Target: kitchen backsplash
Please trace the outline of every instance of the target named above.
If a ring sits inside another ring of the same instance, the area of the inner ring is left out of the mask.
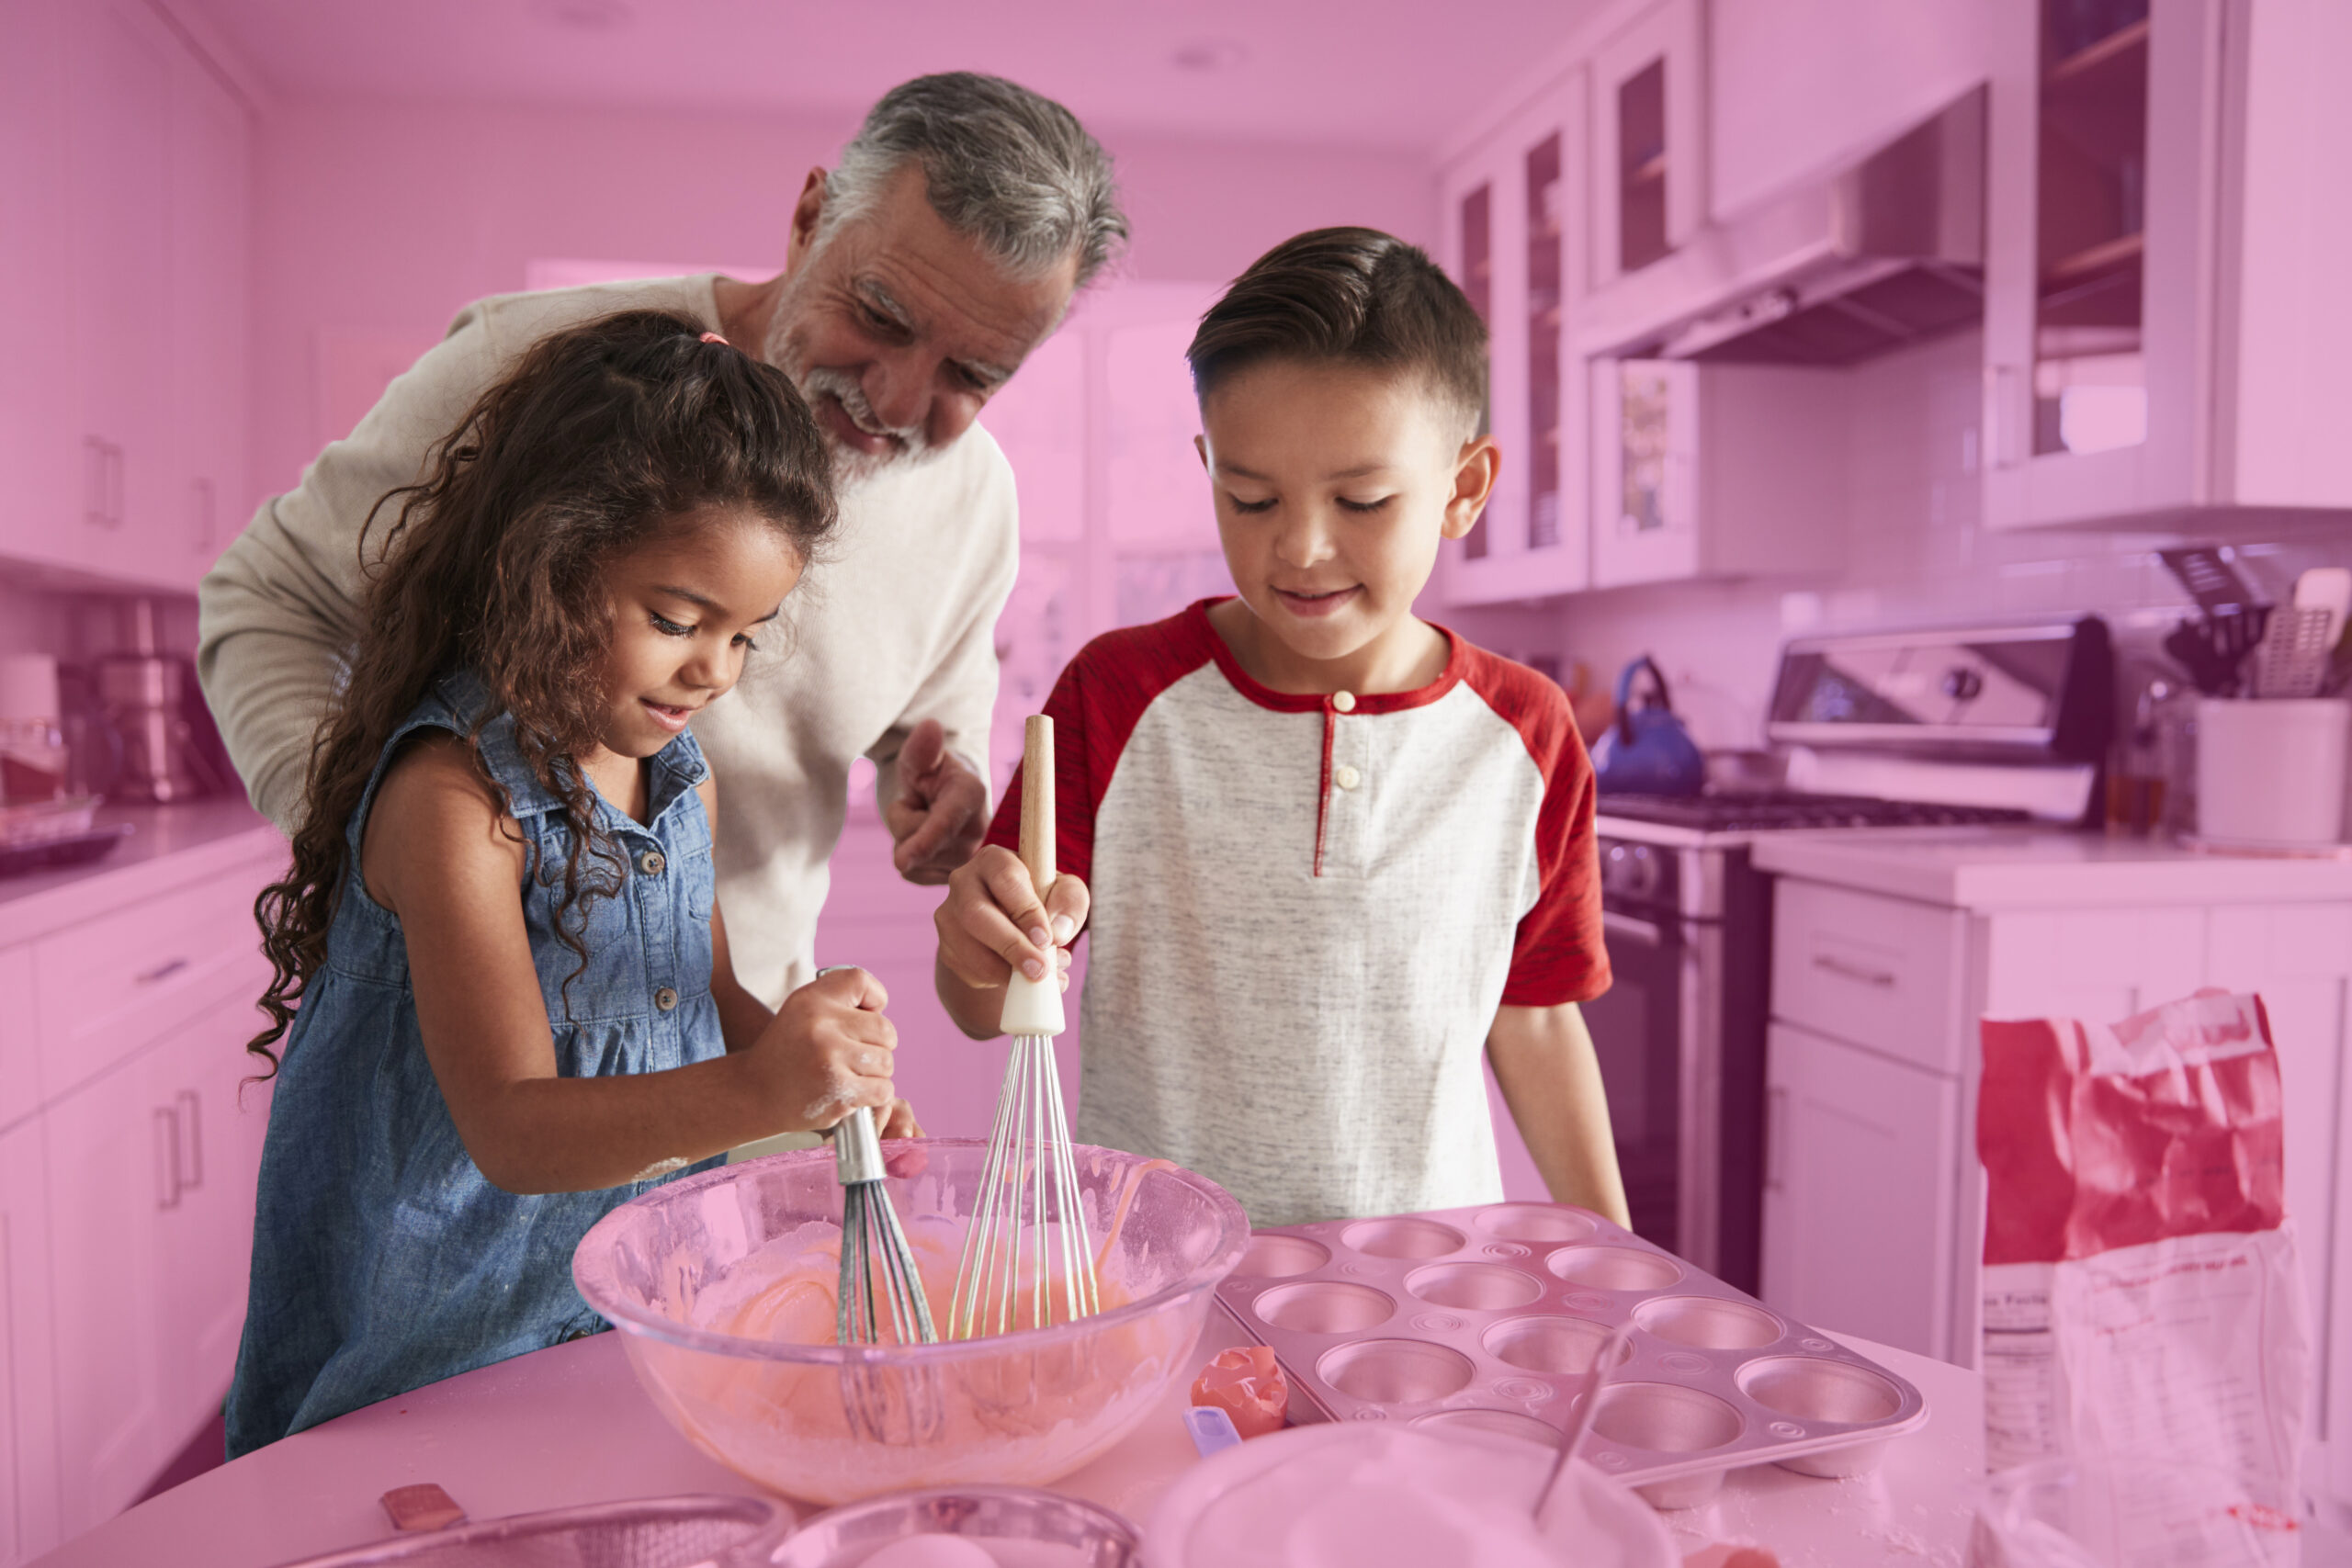
[[[0,572],[0,653],[48,652],[69,663],[130,648],[129,613],[132,596],[56,589]],[[147,596],[153,608],[156,646],[161,652],[192,658],[197,646],[197,605],[192,596],[161,593]]]
[[[2147,641],[2188,603],[2154,552],[2174,536],[1987,531],[1979,525],[1977,467],[1983,348],[1979,335],[1968,332],[1883,358],[1851,371],[1846,450],[1849,522],[1845,570],[1834,577],[1662,584],[1579,594],[1548,604],[1434,612],[1476,641],[1520,657],[1551,656],[1567,671],[1581,660],[1594,682],[1610,683],[1627,660],[1649,651],[1667,670],[1675,701],[1704,747],[1757,746],[1780,643],[1797,632],[2090,611],[2106,615],[2127,645]],[[2297,571],[2311,564],[2352,562],[2352,523],[2248,535],[2242,524],[2230,536],[2246,576],[2275,598],[2285,598]]]

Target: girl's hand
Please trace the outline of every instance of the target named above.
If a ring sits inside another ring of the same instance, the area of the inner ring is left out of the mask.
[[[877,1113],[878,1135],[881,1139],[900,1140],[922,1138],[925,1134],[910,1102],[902,1099],[893,1099],[886,1113]]]
[[[761,1098],[773,1111],[779,1130],[820,1130],[831,1127],[854,1108],[892,1109],[904,1103],[895,1100],[891,1076],[897,1032],[883,1012],[888,995],[879,981],[860,968],[833,969],[790,994],[746,1055],[754,1060]]]
[[[935,913],[941,963],[954,977],[978,990],[1001,988],[1016,968],[1034,980],[1056,972],[1067,989],[1069,955],[1064,949],[1084,925],[1091,905],[1090,893],[1079,876],[1060,874],[1042,903],[1021,859],[1003,846],[986,846],[948,877],[949,895]]]

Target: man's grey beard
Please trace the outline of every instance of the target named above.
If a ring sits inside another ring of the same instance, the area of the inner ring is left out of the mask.
[[[883,455],[864,453],[842,443],[820,422],[820,428],[833,455],[836,482],[845,485],[860,483],[888,468],[915,467],[938,456],[922,426],[897,427],[887,425],[876,416],[856,378],[836,368],[807,366],[789,342],[786,328],[794,301],[789,291],[778,302],[763,357],[785,372],[812,408],[820,396],[831,396],[855,424],[865,432],[894,437],[897,445]]]

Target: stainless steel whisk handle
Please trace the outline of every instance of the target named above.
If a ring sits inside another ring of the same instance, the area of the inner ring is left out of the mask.
[[[882,1180],[888,1173],[871,1109],[861,1107],[852,1111],[828,1134],[833,1143],[836,1156],[838,1181],[842,1185]]]
[[[836,1155],[838,1182],[843,1185],[881,1179],[888,1174],[871,1109],[859,1107],[822,1134],[832,1141]],[[850,964],[835,964],[820,967],[813,977],[820,978],[832,972],[857,967]]]

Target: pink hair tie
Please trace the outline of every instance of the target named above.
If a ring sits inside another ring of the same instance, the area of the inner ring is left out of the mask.
[[[723,345],[731,346],[728,340],[718,333],[706,331],[700,335],[700,342],[707,344],[718,344]]]

